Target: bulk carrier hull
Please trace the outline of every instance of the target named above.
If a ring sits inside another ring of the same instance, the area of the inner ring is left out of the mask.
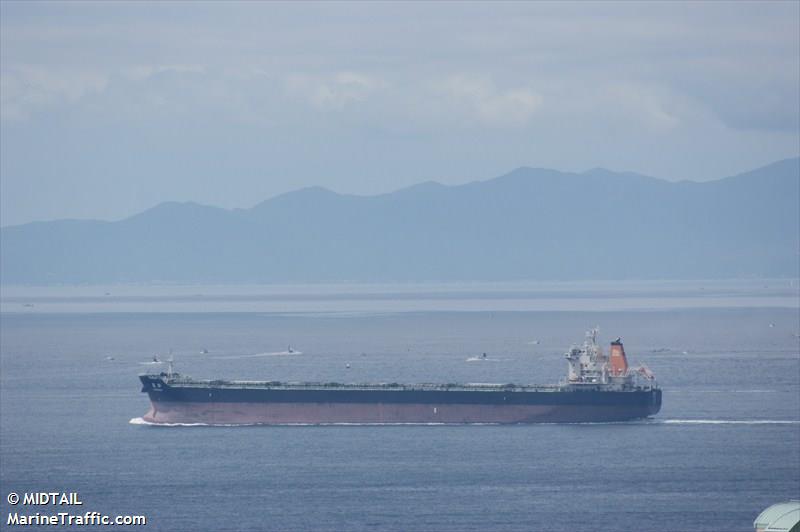
[[[503,424],[593,422],[615,422],[647,417],[657,413],[661,406],[661,390],[653,387],[637,387],[621,390],[611,390],[587,384],[556,386],[475,385],[357,385],[228,381],[197,381],[165,373],[160,375],[140,375],[144,391],[150,396],[151,408],[143,418],[147,423],[162,424],[469,424],[482,423]]]

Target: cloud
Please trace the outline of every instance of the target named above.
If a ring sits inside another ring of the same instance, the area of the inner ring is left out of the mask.
[[[286,82],[287,90],[291,93],[299,95],[319,110],[340,110],[354,103],[360,102],[365,100],[378,90],[387,86],[386,82],[374,76],[350,71],[342,71],[334,74],[325,76],[309,74],[294,74],[287,77]]]
[[[0,80],[0,119],[11,121],[25,120],[34,112],[63,104],[71,104],[88,94],[102,92],[108,84],[108,77],[97,71],[83,70],[71,68],[46,68],[35,65],[17,65],[4,68]]]
[[[492,81],[484,78],[460,75],[448,77],[433,83],[434,90],[460,112],[484,125],[499,126],[524,126],[541,107],[543,99],[540,94],[527,87],[517,87],[505,89],[498,89]]]
[[[670,96],[662,89],[644,84],[616,82],[608,85],[603,92],[603,95],[611,107],[619,112],[624,112],[633,120],[645,126],[649,129],[660,130],[666,130],[678,127],[682,123],[677,111],[678,104],[673,98],[670,102]]]
[[[190,73],[201,74],[206,73],[207,68],[203,65],[183,65],[179,64],[169,65],[155,64],[157,65],[135,65],[124,67],[120,70],[121,74],[129,79],[139,81],[144,80],[158,74],[166,72],[181,73]]]

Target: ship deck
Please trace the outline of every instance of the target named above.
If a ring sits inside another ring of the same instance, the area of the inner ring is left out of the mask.
[[[388,383],[349,383],[327,382],[295,382],[261,381],[196,380],[187,378],[168,379],[164,382],[173,388],[249,389],[294,390],[330,390],[334,389],[349,390],[382,391],[472,391],[495,392],[499,391],[512,392],[556,392],[564,389],[562,385],[529,385],[490,383],[424,383],[410,384]]]
[[[165,379],[161,376],[151,375],[154,379],[162,379],[165,384],[174,389],[201,389],[205,388],[219,390],[257,390],[328,391],[338,390],[347,391],[382,391],[415,392],[423,391],[448,392],[484,392],[488,393],[507,392],[552,392],[585,390],[612,389],[623,390],[613,386],[592,384],[527,385],[508,383],[421,383],[411,384],[389,383],[349,383],[327,382],[295,382],[228,380],[196,380],[188,377],[170,378]],[[633,391],[650,389],[652,388],[636,386],[624,389],[624,391]]]

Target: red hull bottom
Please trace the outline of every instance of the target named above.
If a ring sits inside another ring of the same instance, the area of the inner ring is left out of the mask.
[[[506,405],[418,404],[344,403],[195,403],[159,402],[151,404],[151,408],[143,418],[146,422],[158,424],[208,424],[212,425],[267,424],[466,424],[482,423],[503,424],[536,423],[603,422],[622,421],[645,417],[656,413],[645,407],[600,406],[584,405]]]

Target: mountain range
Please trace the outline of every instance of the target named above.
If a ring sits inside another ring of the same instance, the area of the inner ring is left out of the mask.
[[[0,281],[4,284],[115,283],[124,282],[247,283],[356,281],[559,280],[728,278],[745,277],[797,277],[800,270],[800,158],[792,158],[728,178],[704,182],[672,182],[635,174],[596,169],[577,174],[525,167],[493,179],[454,186],[428,182],[377,196],[345,195],[315,186],[274,197],[247,209],[225,209],[191,203],[166,202],[121,221],[60,220],[5,227],[0,230]]]

